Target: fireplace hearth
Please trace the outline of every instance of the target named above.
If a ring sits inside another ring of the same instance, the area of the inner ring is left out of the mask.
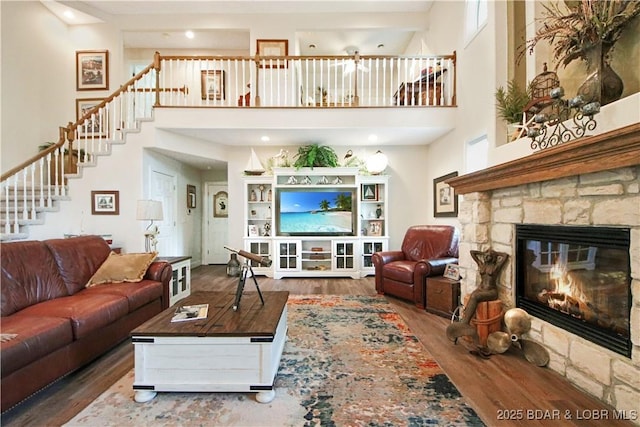
[[[531,224],[517,224],[516,232],[516,306],[525,309],[529,314],[627,357],[631,357],[630,324],[631,286],[629,250],[630,234],[629,228],[537,225]]]

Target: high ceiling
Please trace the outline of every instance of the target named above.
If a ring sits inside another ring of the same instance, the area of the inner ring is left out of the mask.
[[[56,6],[69,6],[91,18],[97,18],[106,22],[126,22],[122,35],[124,47],[151,49],[160,51],[170,49],[207,49],[223,53],[249,55],[251,35],[247,28],[227,29],[197,28],[186,28],[180,23],[198,21],[183,18],[190,16],[197,17],[208,14],[233,15],[254,14],[363,13],[427,13],[434,0],[384,1],[345,0],[341,1],[325,0],[289,0],[279,1],[263,0],[155,1],[141,0],[119,1],[110,0],[96,1],[58,1],[43,0],[43,4],[62,18],[63,9]],[[297,50],[290,45],[289,55],[339,55],[352,54],[354,49],[365,55],[396,55],[404,53],[414,34],[414,30],[399,28],[353,28],[345,29],[302,29],[295,34]],[[314,135],[330,136],[353,145],[370,144],[366,142],[369,135],[375,133],[380,137],[375,145],[393,145],[403,140],[403,145],[419,144],[442,135],[443,129],[433,128],[407,129],[398,127],[391,129],[311,129],[301,130],[281,129],[271,131],[272,141],[266,145],[280,146],[307,142]],[[250,129],[232,129],[225,133],[219,130],[166,129],[173,132],[218,142],[222,139],[229,145],[245,145],[257,140],[264,130]],[[197,168],[208,169],[213,165],[209,160],[172,153],[166,153]],[[185,36],[186,29],[194,32],[194,38],[188,40]],[[143,20],[146,24],[138,28],[131,24]],[[167,20],[167,16],[179,16],[184,19]],[[171,23],[171,27],[164,24],[154,25],[149,22]]]

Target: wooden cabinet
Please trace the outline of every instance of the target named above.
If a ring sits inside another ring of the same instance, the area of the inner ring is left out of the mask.
[[[172,278],[170,284],[170,298],[169,305],[172,306],[178,301],[190,295],[190,291],[191,273],[190,268],[191,256],[174,256],[172,257],[157,257],[155,261],[165,261],[170,263],[172,268]]]
[[[450,318],[453,312],[459,304],[460,294],[460,282],[442,277],[441,275],[434,277],[428,277],[426,281],[426,303],[425,307],[426,311],[445,317]]]

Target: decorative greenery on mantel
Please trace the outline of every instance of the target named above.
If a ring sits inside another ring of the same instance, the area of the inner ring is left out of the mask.
[[[322,146],[318,144],[313,144],[299,147],[293,166],[297,169],[305,167],[338,167],[338,158],[333,148],[326,146]]]
[[[543,4],[544,11],[541,20],[544,24],[536,32],[535,36],[526,42],[526,48],[531,54],[537,43],[543,40],[548,42],[553,46],[554,58],[556,62],[556,69],[561,64],[565,67],[570,63],[577,59],[588,61],[592,59],[590,53],[593,49],[602,49],[602,57],[608,62],[611,50],[631,21],[640,16],[640,2],[636,1],[612,0],[585,0],[569,1],[565,0],[561,7],[562,2]]]
[[[497,104],[498,116],[508,123],[521,123],[525,106],[531,101],[531,92],[530,88],[522,89],[515,80],[510,80],[507,85],[506,91],[502,86],[498,88],[495,94]]]

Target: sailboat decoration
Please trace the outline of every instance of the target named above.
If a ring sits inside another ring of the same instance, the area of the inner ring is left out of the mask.
[[[265,171],[264,167],[258,157],[253,148],[251,150],[251,155],[246,167],[245,168],[244,173],[247,175],[262,175]]]

